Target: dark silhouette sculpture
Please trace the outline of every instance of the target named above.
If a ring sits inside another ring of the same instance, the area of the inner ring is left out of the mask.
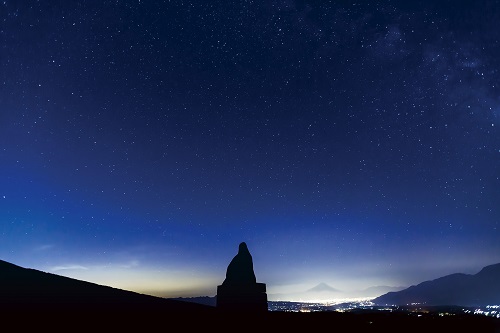
[[[256,278],[253,269],[253,260],[251,255],[245,242],[239,243],[239,249],[238,253],[232,260],[228,266],[226,274],[226,278],[223,283],[223,285],[234,284],[252,284],[256,283]]]
[[[263,283],[257,283],[253,268],[253,262],[252,257],[245,242],[239,243],[239,250],[237,254],[231,261],[227,268],[226,277],[222,284],[217,287],[217,299],[216,304],[217,308],[223,311],[242,312],[267,312],[268,308],[267,302],[266,285]]]

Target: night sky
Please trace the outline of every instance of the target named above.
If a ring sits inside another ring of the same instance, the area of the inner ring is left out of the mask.
[[[474,273],[500,259],[500,1],[390,1],[376,2],[281,0],[271,1],[97,1],[39,1],[3,0],[0,6],[0,259],[22,266],[120,288],[166,297],[214,295],[240,242],[245,241],[252,255],[257,282],[267,283],[268,295],[302,291],[322,282],[345,292],[379,285],[407,286],[455,272]]]

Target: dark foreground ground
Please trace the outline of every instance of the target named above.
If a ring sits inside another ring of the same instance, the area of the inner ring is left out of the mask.
[[[323,332],[412,332],[500,332],[500,320],[489,317],[474,315],[461,315],[442,317],[429,315],[420,317],[394,313],[353,313],[319,312],[304,313],[290,312],[271,312],[256,314],[219,313],[215,311],[196,311],[192,312],[165,310],[144,307],[140,309],[105,309],[97,307],[93,309],[74,309],[49,308],[25,311],[21,309],[3,311],[0,316],[4,327],[0,327],[3,332],[11,331],[14,326],[20,331],[50,329],[50,331],[109,331],[116,332],[123,331],[152,332],[158,331],[193,332],[207,331],[212,332]]]

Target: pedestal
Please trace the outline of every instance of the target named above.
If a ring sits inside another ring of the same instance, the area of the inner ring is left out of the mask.
[[[266,288],[266,284],[262,283],[254,283],[256,284],[222,285],[217,286],[217,297],[216,308],[222,311],[241,312],[267,312],[268,310]]]

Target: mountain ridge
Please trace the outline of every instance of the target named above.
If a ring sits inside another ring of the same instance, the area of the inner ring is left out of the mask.
[[[496,305],[500,304],[500,268],[500,263],[484,266],[477,274],[454,273],[431,280],[424,281],[400,291],[387,293],[372,300],[375,304],[384,305],[405,305],[413,303],[417,303],[429,305],[451,305],[474,306]]]

